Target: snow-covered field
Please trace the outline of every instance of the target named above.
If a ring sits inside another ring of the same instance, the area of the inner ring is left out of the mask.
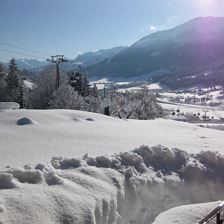
[[[9,111],[4,111],[0,112],[0,168],[8,165],[19,166],[26,164],[34,164],[40,162],[49,162],[52,156],[81,156],[86,153],[93,155],[111,154],[116,152],[125,151],[129,151],[144,144],[151,146],[160,144],[172,148],[176,147],[187,151],[193,153],[199,152],[203,150],[218,150],[223,151],[223,142],[224,132],[200,127],[183,122],[161,119],[143,121],[133,120],[122,120],[98,114],[79,111],[65,110],[13,110]]]
[[[179,109],[181,114],[182,113],[196,114],[200,113],[201,116],[205,115],[205,110],[206,112],[206,116],[210,117],[209,118],[213,117],[215,119],[219,119],[223,118],[224,120],[224,110],[220,110],[219,108],[215,107],[204,106],[188,104],[184,104],[178,103],[174,104],[170,103],[166,103],[164,102],[159,104],[165,109],[172,111],[176,111]]]
[[[137,91],[145,89],[154,90],[158,90],[162,89],[160,85],[158,83],[154,83],[152,84],[143,84],[131,87],[125,88],[120,88],[116,91],[124,93],[127,91],[128,92]],[[117,86],[117,83],[116,84]]]
[[[217,203],[178,208],[159,214],[174,207],[188,204],[222,200],[224,192],[223,187],[224,156],[215,151],[224,154],[223,145],[224,132],[222,131],[205,128],[192,124],[170,120],[160,119],[146,121],[130,120],[122,120],[98,114],[79,111],[65,110],[6,110],[0,112],[0,224],[43,224],[47,223],[74,224],[131,224],[165,223],[183,223],[179,216],[188,217],[188,223],[196,223]],[[195,208],[201,214],[196,217],[191,210]],[[159,144],[165,146],[154,146]],[[170,148],[180,148],[180,150]]]

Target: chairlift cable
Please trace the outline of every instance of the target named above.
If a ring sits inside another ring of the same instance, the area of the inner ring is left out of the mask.
[[[45,57],[37,56],[33,55],[20,52],[8,50],[6,49],[0,49],[0,51],[1,51],[9,53],[17,54],[26,56],[38,58],[38,59],[42,59],[46,60],[46,58]]]
[[[11,44],[3,42],[0,42],[0,45],[8,46],[9,47],[16,48],[22,50],[31,52],[37,54],[44,56],[50,56],[50,54],[42,53],[38,51],[25,48]]]

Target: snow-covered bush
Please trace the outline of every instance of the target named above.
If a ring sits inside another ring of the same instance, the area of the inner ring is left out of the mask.
[[[150,90],[142,89],[144,90],[140,90],[137,92],[115,93],[111,94],[110,101],[111,103],[110,108],[112,117],[113,116],[121,118],[132,119],[136,119],[143,120],[152,119],[163,116],[163,112],[162,108],[156,101],[156,95],[149,91]]]
[[[74,109],[79,110],[83,109],[84,105],[84,99],[75,91],[74,90],[71,86],[67,85],[61,85],[57,90],[53,92],[52,99],[50,102],[50,107],[56,109]]]
[[[100,113],[100,98],[98,97],[92,96],[94,95],[90,95],[84,98],[85,104],[83,106],[83,110],[86,111],[91,112]]]

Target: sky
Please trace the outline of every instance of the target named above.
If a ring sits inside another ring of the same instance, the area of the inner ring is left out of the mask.
[[[100,49],[106,49],[118,46],[129,46],[141,38],[154,32],[171,28],[183,23],[195,17],[206,16],[224,16],[224,0],[0,0],[0,61],[8,61],[11,57],[20,58],[34,58],[45,61],[48,56],[58,54],[63,54],[68,58],[73,59],[78,55],[90,51],[96,51]],[[8,46],[11,45],[40,52],[41,54],[16,48]]]

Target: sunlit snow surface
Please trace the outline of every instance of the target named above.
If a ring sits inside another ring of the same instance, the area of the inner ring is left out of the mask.
[[[131,224],[165,223],[177,223],[181,216],[190,216],[191,223],[195,223],[213,208],[213,204],[205,205],[202,209],[199,204],[197,208],[200,215],[195,216],[190,207],[177,207],[181,205],[214,201],[223,199],[224,171],[223,131],[204,128],[189,123],[160,119],[148,121],[123,120],[92,113],[68,110],[6,110],[0,112],[0,224],[56,224]],[[151,146],[160,144],[165,146],[157,146],[151,147],[145,146],[139,147],[144,144]],[[200,153],[203,149],[213,151]],[[176,206],[175,210],[165,211]],[[221,155],[214,151],[221,151]]]
[[[202,220],[205,216],[209,214],[214,208],[220,204],[220,202],[210,202],[212,203],[208,203],[189,205],[182,206],[175,208],[171,209],[165,212],[158,216],[153,224],[177,223],[178,224],[191,224],[195,223],[195,224]],[[210,223],[214,223],[216,222],[212,222]],[[168,222],[166,221],[169,220]]]
[[[40,162],[49,162],[52,156],[81,156],[85,153],[92,155],[97,155],[110,154],[122,151],[129,151],[144,144],[151,146],[160,144],[172,148],[176,147],[193,153],[208,150],[214,151],[218,150],[223,151],[223,142],[224,132],[200,127],[189,123],[160,119],[144,121],[134,120],[122,120],[97,114],[79,111],[65,110],[15,110],[11,111],[0,111],[0,168],[8,165],[19,166],[26,164],[34,164]],[[18,125],[18,121],[24,117],[32,121],[28,124],[22,125]]]

